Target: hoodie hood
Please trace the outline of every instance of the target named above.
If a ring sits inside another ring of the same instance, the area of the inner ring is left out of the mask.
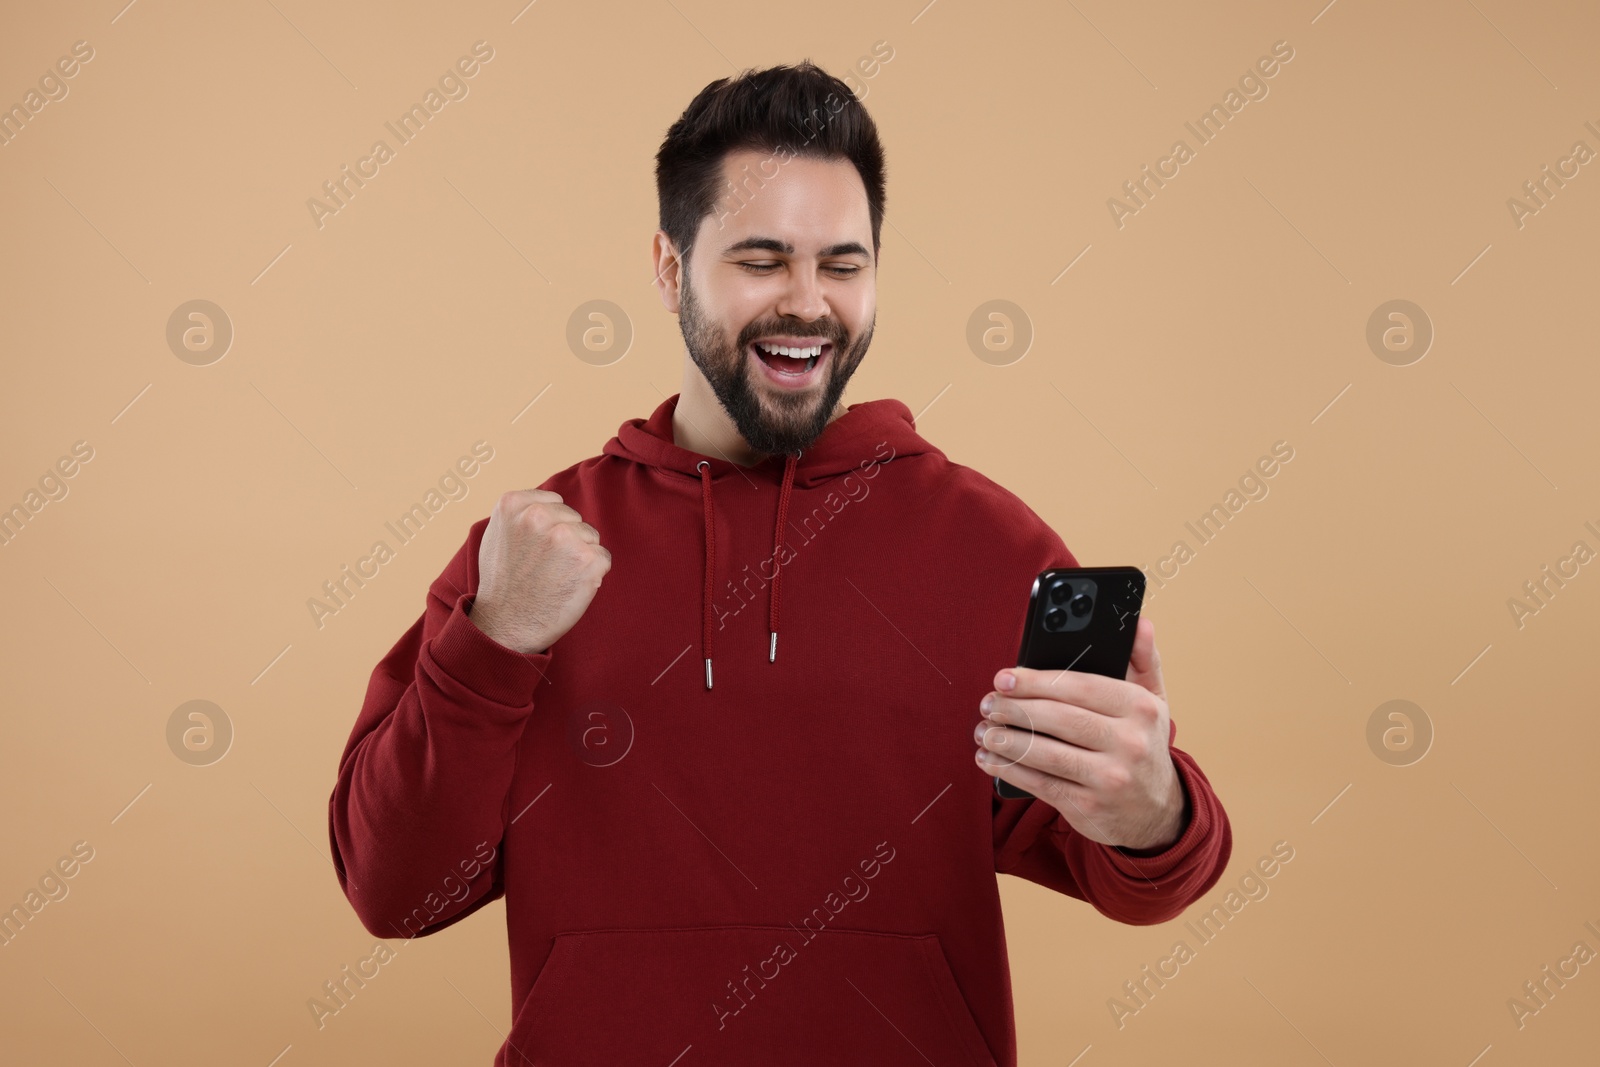
[[[777,489],[772,541],[774,574],[769,585],[769,662],[775,662],[780,615],[782,568],[779,559],[793,488],[809,489],[874,464],[940,451],[916,433],[913,415],[903,401],[887,398],[848,405],[846,412],[828,424],[812,446],[795,454],[771,456],[748,468],[722,458],[702,455],[679,446],[674,439],[673,418],[681,393],[664,400],[648,418],[633,418],[623,423],[602,450],[606,454],[700,481],[704,536],[704,581],[702,589],[702,657],[705,668],[705,689],[713,688],[713,614],[715,562],[714,486],[733,476],[762,487],[772,485]],[[886,441],[890,450],[886,458],[880,451]]]

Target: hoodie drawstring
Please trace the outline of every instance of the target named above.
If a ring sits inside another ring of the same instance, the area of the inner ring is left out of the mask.
[[[708,690],[712,687],[712,637],[710,605],[714,594],[713,585],[715,552],[711,478],[708,461],[702,460],[695,466],[701,477],[704,524],[704,542],[705,552],[703,597],[702,654],[705,667],[705,683]]]
[[[708,690],[713,687],[712,656],[712,603],[714,596],[715,550],[711,475],[709,461],[701,460],[695,467],[701,477],[705,551],[702,634],[702,654],[705,666],[705,685]],[[778,559],[786,524],[795,471],[801,452],[786,456],[784,472],[780,488],[773,549],[774,574],[769,591],[769,625],[770,631],[769,662],[775,662],[779,613],[782,566]]]
[[[774,575],[769,593],[769,617],[770,637],[769,662],[775,662],[778,626],[782,565],[778,562],[779,550],[783,542],[794,475],[800,452],[786,458],[785,469],[780,489],[773,548]]]

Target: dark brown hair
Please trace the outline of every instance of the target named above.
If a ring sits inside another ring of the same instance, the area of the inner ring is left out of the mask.
[[[875,124],[847,84],[806,60],[794,66],[780,65],[758,71],[747,69],[737,77],[717,79],[703,88],[668,131],[655,159],[661,229],[667,234],[687,262],[701,220],[715,209],[720,197],[739,194],[722,175],[724,156],[735,150],[754,149],[820,159],[848,159],[856,168],[866,190],[875,258],[878,250],[885,199],[885,160]],[[763,176],[752,173],[752,179],[759,184]]]

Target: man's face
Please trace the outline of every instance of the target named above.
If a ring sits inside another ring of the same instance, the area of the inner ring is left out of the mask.
[[[858,173],[849,160],[821,160],[747,150],[728,154],[722,169],[739,192],[725,195],[700,225],[680,291],[680,325],[688,352],[742,436],[755,451],[773,454],[803,451],[823,432],[846,386],[868,350],[875,321],[875,267],[866,194]],[[755,342],[772,340],[791,350],[821,345],[821,353],[811,361],[767,354]]]

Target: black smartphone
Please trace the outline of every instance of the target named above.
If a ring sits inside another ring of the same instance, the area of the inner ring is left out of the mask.
[[[1030,594],[1017,665],[1038,670],[1076,670],[1125,680],[1145,589],[1145,576],[1139,568],[1130,566],[1044,570],[1035,579]],[[995,776],[996,793],[1003,798],[1028,798],[1034,795]]]

